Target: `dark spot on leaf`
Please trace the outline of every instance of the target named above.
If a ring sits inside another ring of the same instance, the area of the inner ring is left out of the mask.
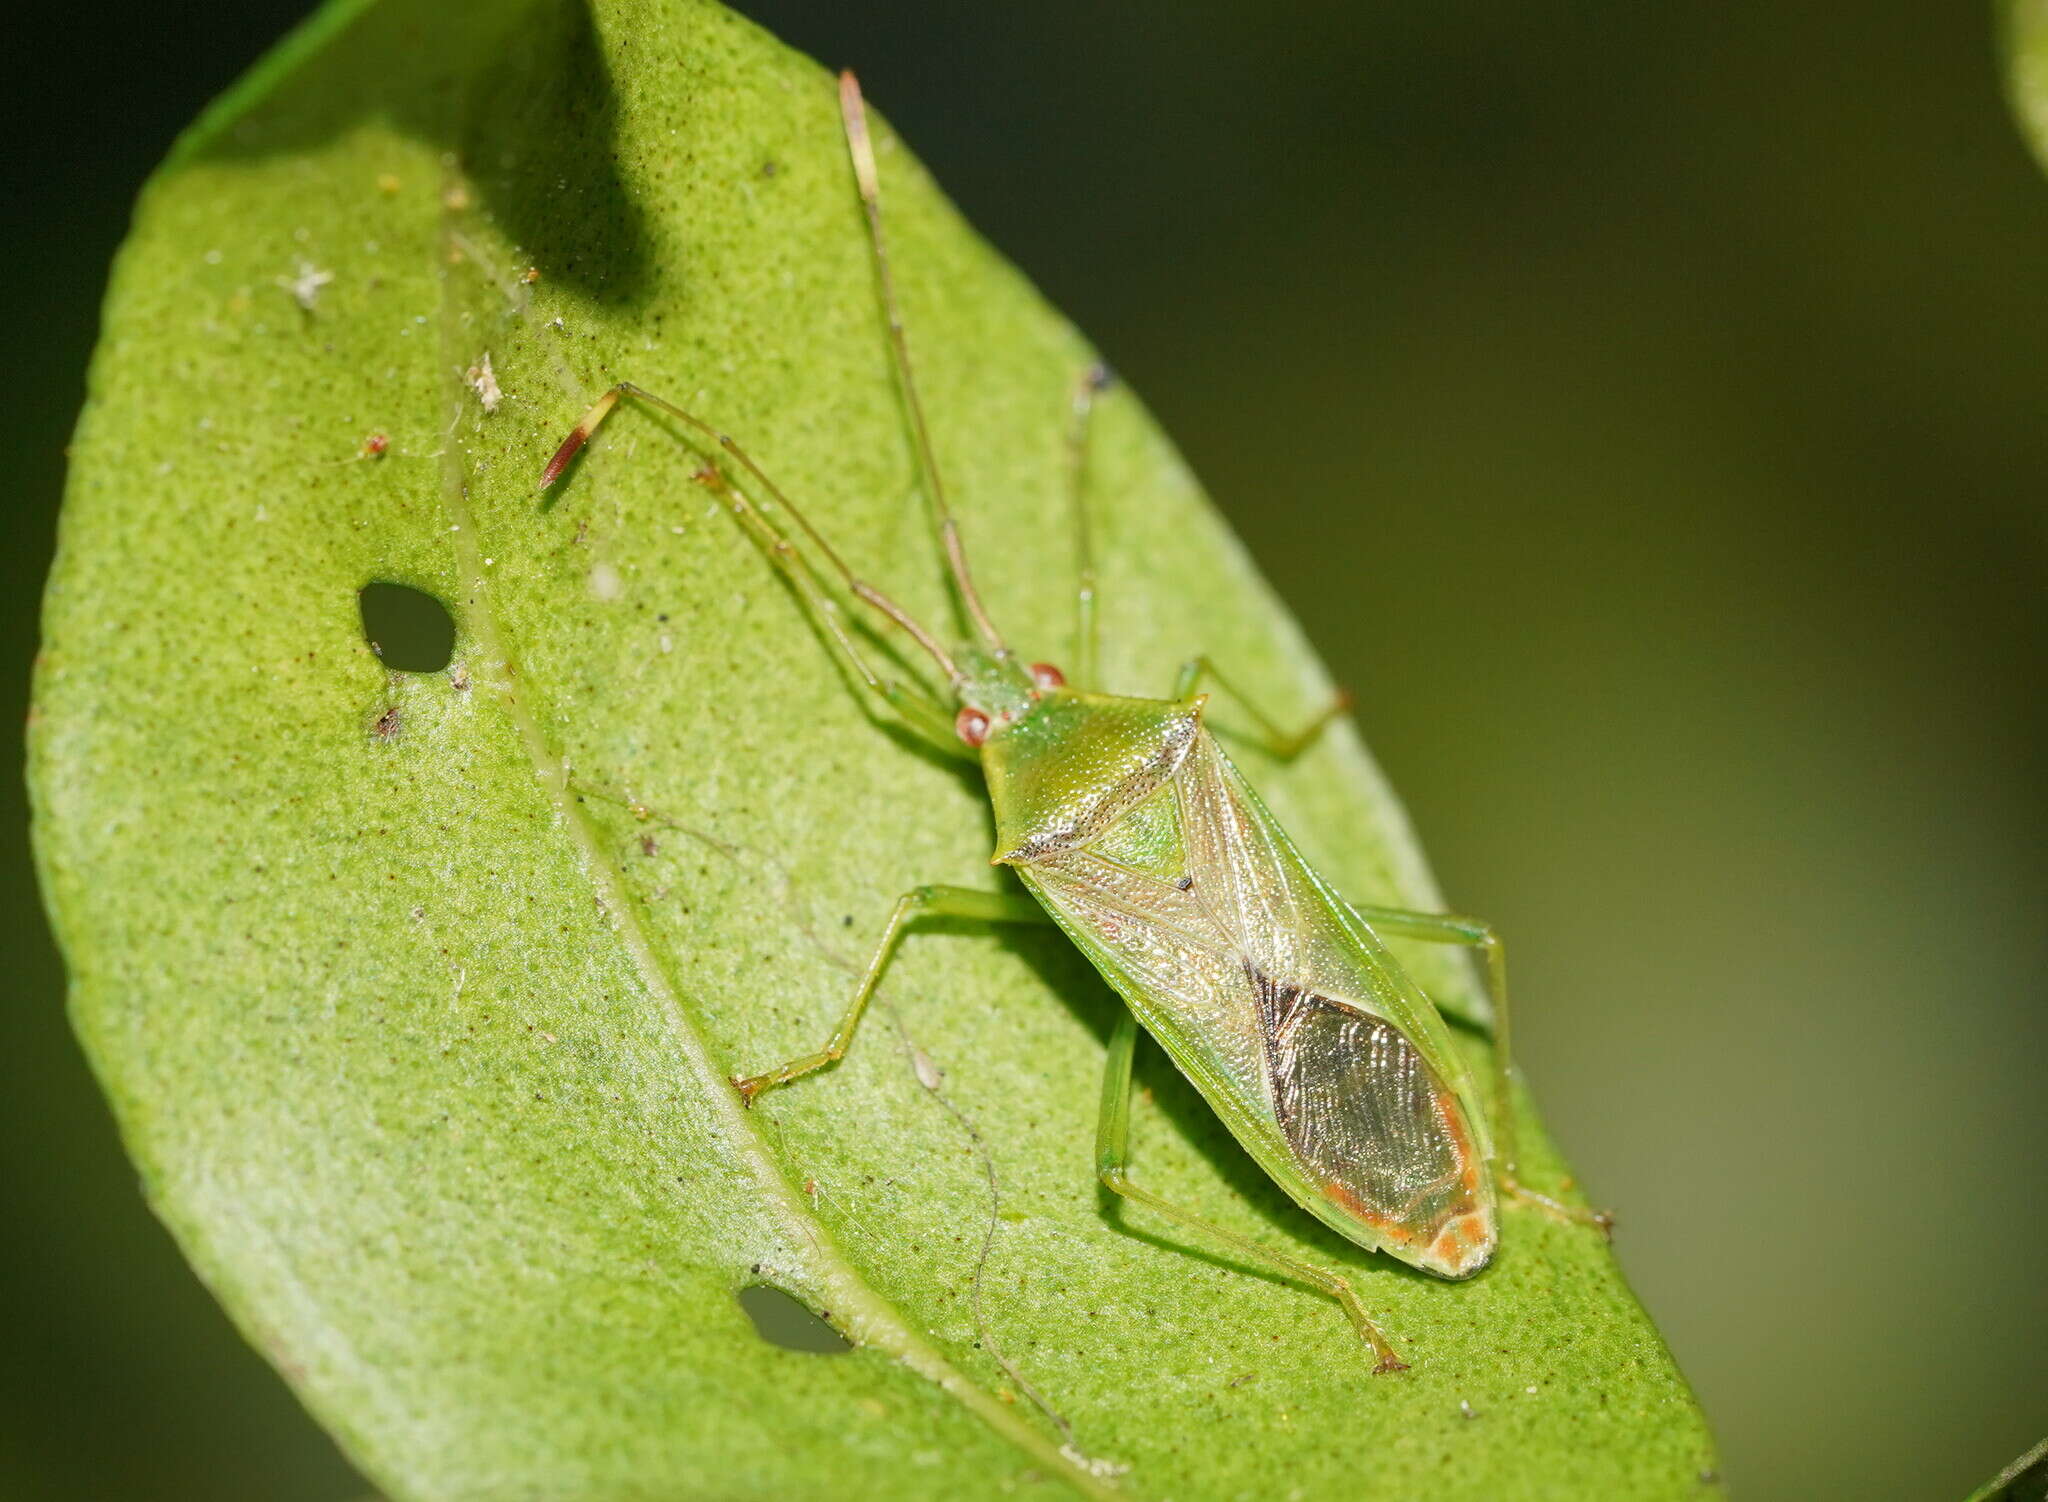
[[[753,1284],[738,1290],[737,1301],[762,1339],[785,1349],[817,1354],[842,1354],[852,1349],[851,1343],[809,1307],[784,1290],[767,1284]]]
[[[395,583],[372,581],[359,590],[359,604],[364,637],[388,667],[407,672],[430,673],[446,669],[452,657],[455,631],[452,615],[441,601],[423,591]]]

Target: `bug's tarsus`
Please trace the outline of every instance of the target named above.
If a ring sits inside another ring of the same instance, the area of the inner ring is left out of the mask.
[[[956,597],[982,642],[997,656],[1008,656],[1007,647],[978,595],[945,493],[923,406],[915,383],[908,343],[895,289],[882,221],[878,176],[862,94],[854,72],[845,69],[839,76],[839,94],[845,137],[863,207],[879,293],[887,325],[893,365],[912,428],[914,442],[940,547],[946,558]]]
[[[1570,1205],[1526,1186],[1515,1177],[1511,1169],[1501,1169],[1497,1176],[1503,1191],[1512,1199],[1536,1209],[1561,1223],[1590,1226],[1600,1231],[1604,1239],[1612,1241],[1615,1216],[1609,1211],[1586,1209]]]

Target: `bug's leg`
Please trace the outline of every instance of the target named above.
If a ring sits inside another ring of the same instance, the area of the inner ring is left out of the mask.
[[[1098,687],[1099,631],[1097,612],[1097,579],[1090,514],[1086,502],[1086,480],[1092,415],[1096,397],[1110,386],[1114,379],[1107,367],[1097,362],[1085,369],[1075,383],[1071,399],[1071,421],[1068,436],[1068,478],[1075,535],[1075,556],[1077,583],[1074,657],[1069,681],[1078,689],[1091,690]]]
[[[1480,949],[1484,954],[1492,1013],[1494,1172],[1499,1183],[1512,1197],[1540,1208],[1557,1219],[1594,1225],[1606,1233],[1612,1231],[1612,1215],[1570,1206],[1523,1184],[1517,1175],[1517,1136],[1512,1099],[1511,1031],[1504,944],[1490,924],[1472,917],[1352,904],[1352,910],[1375,932]]]
[[[1220,672],[1206,654],[1183,664],[1177,679],[1173,697],[1182,701],[1190,698],[1205,677],[1229,694],[1256,724],[1259,730],[1258,741],[1270,754],[1283,761],[1292,760],[1315,742],[1332,722],[1350,709],[1353,700],[1348,692],[1340,690],[1326,707],[1304,725],[1291,732],[1284,730]]]
[[[907,925],[921,917],[953,917],[1001,923],[1050,922],[1046,912],[1028,895],[992,892],[956,886],[930,885],[914,888],[898,899],[851,1001],[823,1048],[758,1075],[733,1078],[733,1083],[746,1103],[765,1091],[835,1063],[844,1055]]]
[[[1133,1060],[1138,1036],[1138,1021],[1127,1012],[1119,1021],[1107,1049],[1097,1139],[1097,1173],[1101,1182],[1117,1195],[1155,1211],[1228,1248],[1247,1260],[1273,1267],[1337,1300],[1361,1338],[1374,1352],[1376,1375],[1408,1369],[1365,1309],[1348,1280],[1340,1274],[1306,1264],[1226,1230],[1131,1183],[1127,1170]]]

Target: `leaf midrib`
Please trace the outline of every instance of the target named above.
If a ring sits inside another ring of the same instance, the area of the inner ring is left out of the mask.
[[[438,464],[442,505],[448,516],[469,634],[496,672],[476,676],[506,710],[537,777],[582,856],[582,867],[646,991],[656,1000],[713,1126],[741,1165],[840,1326],[856,1344],[881,1350],[936,1386],[1080,1494],[1105,1501],[1128,1495],[1094,1475],[918,1336],[900,1310],[867,1283],[791,1186],[681,1003],[680,994],[637,915],[625,878],[577,800],[570,796],[566,759],[553,749],[515,684],[526,684],[491,608],[487,576],[469,503],[461,446],[452,440],[444,445]],[[438,339],[443,388],[448,392],[445,430],[452,435],[474,397],[459,375],[468,360],[453,276],[438,277]],[[452,248],[454,210],[443,207],[440,240],[444,259]],[[462,200],[444,190],[443,205]],[[454,168],[444,189],[458,186]]]

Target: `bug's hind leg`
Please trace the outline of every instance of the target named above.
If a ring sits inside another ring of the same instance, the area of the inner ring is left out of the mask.
[[[1131,1183],[1127,1167],[1133,1061],[1138,1034],[1137,1020],[1127,1013],[1120,1020],[1107,1049],[1097,1141],[1097,1173],[1101,1182],[1120,1197],[1151,1209],[1216,1242],[1247,1260],[1273,1267],[1337,1300],[1363,1341],[1374,1351],[1376,1375],[1408,1369],[1366,1310],[1348,1280],[1341,1275],[1299,1261],[1219,1227],[1196,1214]]]
[[[1559,1220],[1597,1226],[1605,1234],[1611,1233],[1613,1215],[1569,1205],[1525,1185],[1517,1175],[1517,1133],[1513,1109],[1510,1017],[1504,945],[1490,923],[1458,914],[1438,914],[1353,904],[1352,911],[1378,933],[1477,948],[1483,952],[1487,969],[1488,991],[1493,1007],[1493,1137],[1495,1178],[1509,1196],[1539,1209]]]
[[[1340,690],[1324,708],[1305,724],[1292,731],[1284,730],[1218,670],[1212,660],[1205,655],[1196,657],[1183,665],[1176,681],[1174,697],[1179,700],[1189,699],[1205,679],[1212,681],[1236,701],[1258,728],[1257,742],[1280,761],[1291,761],[1316,742],[1331,723],[1350,709],[1353,700],[1348,692]]]
[[[757,1075],[732,1078],[737,1091],[748,1105],[762,1092],[836,1063],[845,1053],[906,927],[921,916],[950,917],[995,922],[1049,922],[1046,912],[1029,896],[953,886],[929,885],[915,888],[899,897],[847,1009],[822,1049]]]

